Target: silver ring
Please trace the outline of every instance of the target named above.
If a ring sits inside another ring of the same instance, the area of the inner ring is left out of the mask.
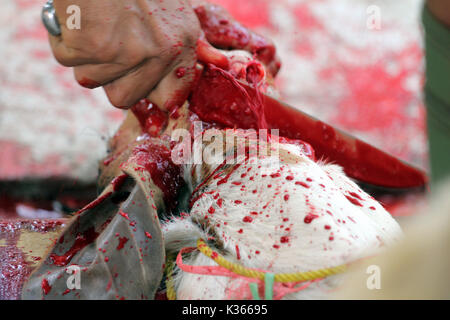
[[[41,15],[42,21],[48,32],[53,36],[60,36],[61,34],[61,28],[58,19],[56,15],[55,9],[53,5],[53,0],[48,0],[44,7],[43,7]]]

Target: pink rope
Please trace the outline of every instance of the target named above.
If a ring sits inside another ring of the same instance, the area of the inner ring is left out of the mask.
[[[229,299],[248,300],[252,299],[252,295],[249,286],[250,283],[258,283],[258,285],[260,296],[264,296],[264,281],[257,279],[245,277],[232,272],[225,268],[220,266],[193,266],[184,264],[182,258],[182,254],[192,252],[198,248],[193,247],[188,247],[180,250],[176,260],[177,266],[184,272],[203,275],[228,277],[241,280],[234,286],[227,288],[227,294],[226,298]],[[274,283],[274,300],[281,300],[285,295],[301,291],[309,287],[313,283],[323,279],[316,279],[308,282],[280,283],[278,282]],[[268,272],[263,270],[259,270],[257,271]]]

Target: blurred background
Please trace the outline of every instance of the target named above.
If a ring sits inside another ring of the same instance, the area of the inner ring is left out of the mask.
[[[212,0],[228,9],[235,18],[248,27],[274,40],[283,64],[277,82],[282,100],[325,121],[349,132],[400,158],[424,169],[428,169],[425,112],[422,97],[422,87],[424,83],[424,64],[420,15],[423,4],[422,0],[246,0]],[[112,107],[101,89],[90,90],[80,87],[74,80],[71,69],[58,65],[51,53],[47,38],[47,33],[41,23],[40,12],[45,1],[27,0],[2,0],[0,14],[0,299],[13,299],[18,297],[20,283],[30,272],[39,259],[37,253],[23,252],[21,243],[32,240],[35,233],[50,233],[41,244],[48,244],[53,233],[64,224],[63,212],[73,209],[94,198],[98,161],[106,154],[106,141],[112,136],[124,117],[123,112]],[[390,207],[391,213],[398,217],[410,214],[417,201],[415,198]],[[374,9],[380,13],[380,25],[373,24]],[[37,221],[36,217],[48,219]]]

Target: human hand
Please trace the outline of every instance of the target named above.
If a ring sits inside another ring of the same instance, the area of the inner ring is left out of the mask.
[[[272,41],[250,30],[238,22],[222,7],[208,2],[204,0],[191,0],[191,3],[198,18],[206,40],[212,45],[217,48],[225,50],[244,50],[248,52],[265,65],[266,68],[274,78],[280,69],[281,63],[276,53],[276,48]]]
[[[447,0],[427,0],[427,5],[432,14],[435,15],[436,18],[449,27],[450,27],[450,2]]]
[[[52,49],[57,60],[65,66],[74,67],[75,79],[83,86],[88,88],[103,87],[111,103],[116,107],[129,108],[141,99],[147,97],[154,103],[166,110],[185,101],[195,77],[196,53],[196,44],[200,34],[200,26],[198,20],[189,3],[182,0],[163,0],[159,1],[139,0],[95,0],[54,0],[54,6],[60,22],[67,21],[66,9],[70,5],[78,5],[81,10],[81,29],[69,30],[65,24],[61,22],[62,33],[60,37],[49,36]]]

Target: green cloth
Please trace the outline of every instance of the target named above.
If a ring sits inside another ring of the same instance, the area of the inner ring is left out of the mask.
[[[427,107],[427,120],[431,173],[431,181],[432,187],[440,183],[446,178],[450,178],[450,29],[436,19],[425,5],[422,16],[422,19],[425,30],[426,64],[425,102]]]

